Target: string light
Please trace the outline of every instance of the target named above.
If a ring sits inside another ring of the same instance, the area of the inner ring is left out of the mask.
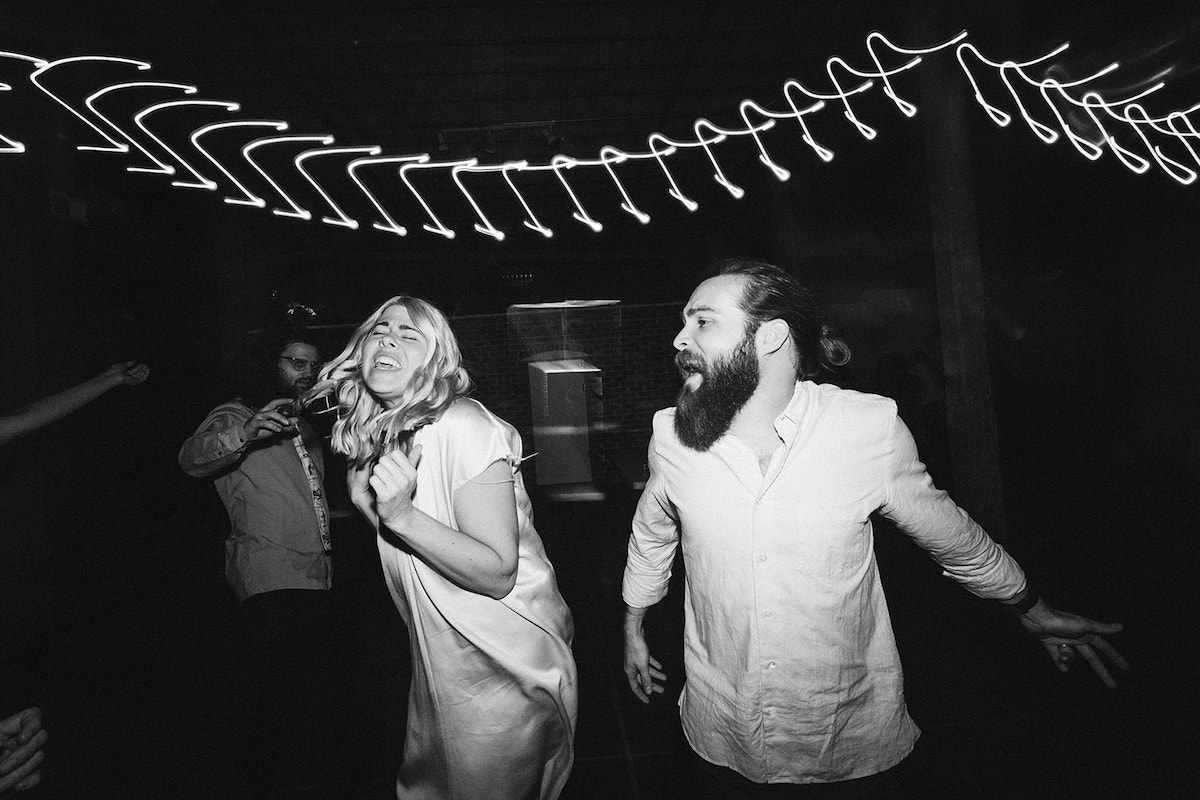
[[[272,209],[272,213],[279,216],[291,217],[307,220],[311,219],[311,213],[299,206],[258,162],[250,155],[253,151],[265,146],[283,143],[308,142],[316,142],[326,146],[334,144],[334,137],[327,135],[291,135],[285,136],[266,137],[247,144],[242,149],[243,155],[248,163],[271,185],[289,207],[288,209]]]
[[[506,182],[525,210],[527,217],[523,222],[526,227],[541,234],[546,238],[550,238],[553,234],[552,230],[541,223],[528,203],[513,181],[511,172],[518,171],[526,171],[530,165],[525,160],[517,162],[511,162],[502,174]]]
[[[458,161],[429,163],[427,158],[406,164],[399,169],[399,177],[430,218],[430,223],[423,224],[422,228],[428,232],[443,236],[449,239],[455,238],[456,233],[445,225],[437,216],[430,205],[412,183],[407,174],[417,169],[431,169],[472,165],[478,162],[474,158]]]
[[[461,193],[476,213],[480,221],[474,224],[474,231],[491,237],[499,241],[504,239],[504,233],[493,226],[463,182],[461,176],[465,172],[501,172],[506,168],[502,165],[480,165],[474,158],[468,162],[451,167],[451,178]]]
[[[108,56],[73,56],[48,62],[39,59],[40,65],[29,76],[30,81],[41,91],[91,128],[109,143],[107,146],[80,145],[76,148],[81,151],[91,151],[127,153],[129,148],[125,143],[117,141],[85,115],[79,111],[70,103],[42,84],[46,74],[65,65],[87,62],[98,62],[131,65],[141,72],[152,68],[147,62],[127,58]]]
[[[93,115],[104,122],[109,128],[123,138],[128,144],[121,143],[122,152],[128,152],[128,145],[132,145],[140,153],[157,166],[153,167],[126,166],[128,171],[174,175],[174,168],[162,162],[138,143],[136,139],[97,109],[94,103],[100,98],[116,91],[137,88],[177,89],[188,95],[195,95],[199,89],[194,85],[169,82],[149,81],[133,81],[109,85],[87,96],[84,102]],[[151,106],[134,116],[135,121],[143,112],[153,110],[156,106]],[[109,148],[93,148],[105,150]]]
[[[895,91],[890,79],[891,75],[896,74],[897,70],[885,70],[875,48],[876,43],[881,43],[888,49],[898,54],[919,56],[931,53],[959,42],[966,37],[967,33],[963,31],[945,43],[931,48],[904,48],[893,43],[878,31],[873,31],[865,38],[868,52],[877,69],[876,73],[882,82],[884,94],[895,103],[898,109],[908,118],[914,117],[917,112],[916,106],[898,96]],[[920,63],[920,58],[915,58],[900,69],[909,69]]]
[[[346,214],[322,186],[307,170],[305,165],[307,161],[318,156],[341,155],[356,153],[362,153],[368,156],[378,156],[383,150],[377,146],[366,147],[328,147],[304,151],[296,156],[293,161],[297,171],[306,179],[328,204],[336,217],[323,217],[321,221],[327,224],[345,227],[356,231],[359,227],[359,223]]]
[[[10,138],[0,133],[0,154],[19,154],[26,152],[26,147],[23,143]],[[20,53],[0,50],[0,58],[6,58],[27,61],[39,68],[45,66],[48,62],[38,58]],[[12,91],[12,85],[0,81],[0,91]]]
[[[652,154],[641,153],[632,156],[611,146],[603,146],[600,151],[601,159],[606,170],[623,198],[620,207],[644,225],[649,223],[650,216],[635,206],[623,184],[618,177],[613,166],[634,159],[653,158]]]
[[[429,157],[426,153],[409,156],[368,156],[351,161],[346,171],[384,219],[383,223],[377,222],[372,223],[374,229],[402,236],[407,236],[407,229],[395,221],[358,175],[359,170],[364,166],[381,164],[402,163],[401,174],[405,167],[429,163]],[[424,201],[418,195],[418,200],[424,205]]]
[[[25,152],[25,145],[0,133],[0,153],[21,153]],[[0,91],[11,91],[11,85],[0,81]]]
[[[604,159],[591,161],[573,158],[560,154],[551,158],[550,165],[555,175],[571,199],[576,209],[571,216],[581,223],[586,225],[594,232],[599,232],[603,229],[603,225],[592,217],[588,212],[566,178],[565,171],[583,166],[603,165]]]
[[[192,180],[172,180],[172,186],[184,188],[197,188],[214,189],[216,185],[203,176],[183,157],[149,129],[145,123],[145,118],[151,114],[163,110],[182,107],[212,107],[221,108],[229,112],[240,111],[240,105],[232,102],[205,100],[174,100],[153,105],[137,113],[134,118],[134,122],[143,133],[165,151],[186,171],[192,176]],[[165,164],[152,156],[150,157],[165,168]],[[131,171],[135,171],[136,167],[126,167]]]
[[[200,138],[214,131],[236,128],[267,127],[279,132],[288,130],[288,124],[283,121],[245,120],[234,120],[205,125],[192,133],[190,139],[197,150],[219,169],[243,194],[242,198],[225,197],[224,202],[230,204],[247,205],[259,208],[265,207],[265,200],[253,194],[216,158],[198,142]],[[210,181],[212,190],[218,186]]]
[[[834,151],[814,138],[807,119],[833,105],[860,136],[869,141],[878,137],[878,129],[860,118],[853,102],[877,87],[906,119],[915,116],[918,107],[898,94],[892,79],[917,67],[925,57],[951,49],[978,105],[995,125],[1009,127],[1016,113],[1039,141],[1053,145],[1064,137],[1076,152],[1095,162],[1109,151],[1125,168],[1142,175],[1153,169],[1186,186],[1196,182],[1200,158],[1194,143],[1200,136],[1192,119],[1200,104],[1153,117],[1141,101],[1164,88],[1169,69],[1148,88],[1122,99],[1106,99],[1090,85],[1119,68],[1115,62],[1081,78],[1063,81],[1059,67],[1043,68],[1070,47],[1065,43],[1028,60],[994,59],[983,54],[962,32],[939,44],[917,48],[899,46],[877,31],[864,39],[872,68],[859,68],[837,54],[827,59],[823,68],[830,88],[817,91],[791,78],[781,88],[788,110],[772,110],[752,99],[742,100],[737,110],[743,127],[719,126],[702,117],[693,122],[690,138],[649,133],[644,152],[603,145],[594,159],[556,154],[543,164],[520,160],[480,166],[478,159],[434,160],[427,154],[382,156],[380,146],[334,147],[332,135],[272,136],[251,141],[240,148],[244,161],[279,194],[286,208],[272,208],[273,214],[311,221],[314,215],[285,192],[279,176],[253,158],[255,150],[273,144],[304,142],[320,145],[298,154],[290,163],[332,210],[319,221],[353,230],[360,228],[329,189],[306,168],[310,160],[323,156],[352,156],[344,171],[380,215],[372,228],[404,237],[408,233],[359,175],[366,167],[400,164],[396,175],[428,217],[423,230],[452,240],[456,235],[412,181],[418,170],[447,175],[478,217],[473,230],[501,242],[507,235],[494,225],[466,182],[471,174],[484,181],[500,175],[525,212],[524,226],[548,238],[554,234],[540,219],[514,179],[518,174],[552,172],[573,206],[572,218],[598,234],[605,227],[587,209],[568,177],[575,170],[603,169],[620,193],[620,209],[646,225],[651,218],[634,203],[616,168],[631,161],[655,160],[665,178],[667,194],[691,212],[700,208],[696,200],[684,193],[669,161],[680,152],[702,148],[713,169],[712,179],[737,200],[746,192],[728,177],[719,158],[723,144],[749,136],[758,152],[758,161],[779,181],[788,181],[793,173],[771,156],[763,134],[785,132],[793,120],[799,127],[800,139],[823,164],[833,161]],[[144,125],[147,115],[190,104],[239,111],[238,104],[222,101],[186,100],[158,103],[144,108],[132,117],[135,128],[171,156],[174,166],[155,156],[94,105],[96,100],[109,92],[138,87],[174,88],[194,95],[192,85],[148,81],[111,83],[90,94],[80,109],[44,84],[47,73],[73,63],[109,62],[143,71],[151,67],[147,62],[109,56],[77,56],[50,61],[1,50],[0,57],[26,60],[33,66],[29,81],[102,136],[107,145],[80,145],[78,149],[128,154],[131,143],[156,166],[127,168],[133,171],[174,175],[177,166],[193,177],[172,185],[213,190],[218,186]],[[199,143],[202,135],[236,126],[288,129],[284,121],[236,120],[203,125],[189,136],[194,148],[242,192],[224,202],[264,208],[267,202],[247,189],[230,167]],[[999,81],[1008,95],[1002,100],[986,98],[976,73],[987,71]],[[0,134],[0,154],[24,153],[24,145]],[[1073,130],[1072,120],[1084,120],[1097,133],[1092,139]],[[444,132],[438,132],[438,155],[448,152]],[[495,131],[489,127],[488,152],[494,151]],[[893,55],[903,59],[897,67],[887,65]],[[544,132],[548,140],[558,135],[552,126]],[[1048,73],[1044,78],[1032,73],[1036,68]],[[0,83],[0,92],[13,87]]]

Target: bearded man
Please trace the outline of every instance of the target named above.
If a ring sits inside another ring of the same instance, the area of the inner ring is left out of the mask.
[[[676,407],[656,414],[648,457],[650,476],[633,520],[624,579],[625,671],[632,691],[643,703],[663,691],[661,663],[650,656],[642,628],[646,610],[665,596],[675,553],[681,543],[686,570],[684,687],[679,702],[684,732],[695,754],[700,797],[863,797],[883,790],[887,772],[909,754],[919,734],[904,705],[901,666],[874,555],[870,515],[877,512],[892,520],[971,593],[1008,604],[1028,632],[1042,641],[1059,669],[1065,670],[1078,652],[1108,686],[1114,683],[1099,653],[1126,669],[1128,665],[1102,637],[1122,629],[1052,608],[1029,586],[1019,565],[943,492],[935,488],[891,399],[811,382],[821,369],[847,363],[850,350],[817,320],[814,298],[792,276],[772,264],[744,259],[721,261],[688,301],[674,346],[684,383]]]
[[[259,364],[259,387],[215,408],[180,448],[178,463],[189,476],[211,479],[228,513],[230,529],[225,541],[225,578],[238,603],[245,644],[238,666],[249,718],[244,726],[245,741],[234,745],[247,765],[229,769],[236,791],[253,798],[344,796],[337,770],[338,738],[330,732],[338,724],[337,623],[333,599],[329,510],[324,487],[324,462],[321,439],[307,419],[295,409],[299,397],[313,387],[320,363],[317,347],[306,332],[289,330],[270,336]]]

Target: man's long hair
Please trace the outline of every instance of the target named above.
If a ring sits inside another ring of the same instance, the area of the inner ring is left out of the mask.
[[[333,427],[331,442],[334,451],[345,454],[355,467],[362,467],[400,442],[418,428],[439,418],[450,405],[470,391],[472,383],[464,368],[458,343],[444,315],[432,304],[417,298],[401,295],[389,299],[380,306],[359,326],[342,352],[322,368],[310,396],[333,392],[338,402],[338,418]],[[385,408],[363,383],[361,368],[364,343],[386,309],[398,304],[408,311],[413,323],[424,335],[429,346],[424,362],[414,373],[400,400],[390,408]]]
[[[762,323],[776,319],[782,319],[789,327],[796,357],[796,372],[801,379],[813,379],[823,370],[844,365],[849,362],[851,355],[849,346],[819,319],[815,296],[787,271],[771,263],[744,257],[733,257],[720,260],[713,265],[711,275],[738,275],[745,279],[740,306],[747,317],[746,332],[751,336]]]

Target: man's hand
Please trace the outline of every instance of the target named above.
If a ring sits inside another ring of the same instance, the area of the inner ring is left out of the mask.
[[[421,445],[416,445],[407,456],[402,450],[395,450],[382,456],[372,469],[369,484],[375,496],[375,509],[381,522],[400,534],[393,526],[412,510],[412,497],[416,487],[416,471],[421,455]]]
[[[0,721],[0,794],[12,788],[22,791],[36,787],[40,781],[40,766],[44,758],[42,748],[49,736],[42,726],[42,715],[39,708],[31,707]]]
[[[1055,609],[1039,599],[1037,604],[1019,618],[1024,628],[1031,634],[1041,640],[1046,650],[1060,671],[1067,673],[1077,651],[1085,659],[1103,683],[1110,688],[1115,688],[1116,684],[1108,668],[1099,655],[1103,654],[1110,661],[1123,670],[1129,670],[1129,663],[1102,637],[1120,632],[1124,627],[1118,623],[1104,623],[1085,618],[1072,613]]]
[[[665,681],[667,676],[662,672],[660,663],[649,654],[642,628],[642,622],[646,609],[642,608],[627,608],[625,623],[625,643],[624,670],[632,692],[642,703],[649,703],[652,693],[664,693],[664,685],[654,681]]]
[[[297,417],[288,415],[277,410],[294,402],[294,398],[279,398],[269,402],[246,421],[243,426],[243,436],[247,442],[259,441],[286,432],[294,432],[298,421]]]

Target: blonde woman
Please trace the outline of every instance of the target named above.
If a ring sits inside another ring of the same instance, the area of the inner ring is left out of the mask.
[[[404,758],[397,782],[397,797],[411,799],[510,800],[558,797],[571,771],[576,710],[576,672],[570,646],[574,626],[531,518],[531,506],[520,475],[521,441],[514,428],[465,395],[471,387],[455,337],[442,313],[424,300],[400,295],[385,302],[359,327],[343,352],[323,368],[315,392],[334,391],[340,412],[331,437],[335,449],[349,457],[349,495],[376,532],[383,566],[393,598],[409,629],[413,663]]]

